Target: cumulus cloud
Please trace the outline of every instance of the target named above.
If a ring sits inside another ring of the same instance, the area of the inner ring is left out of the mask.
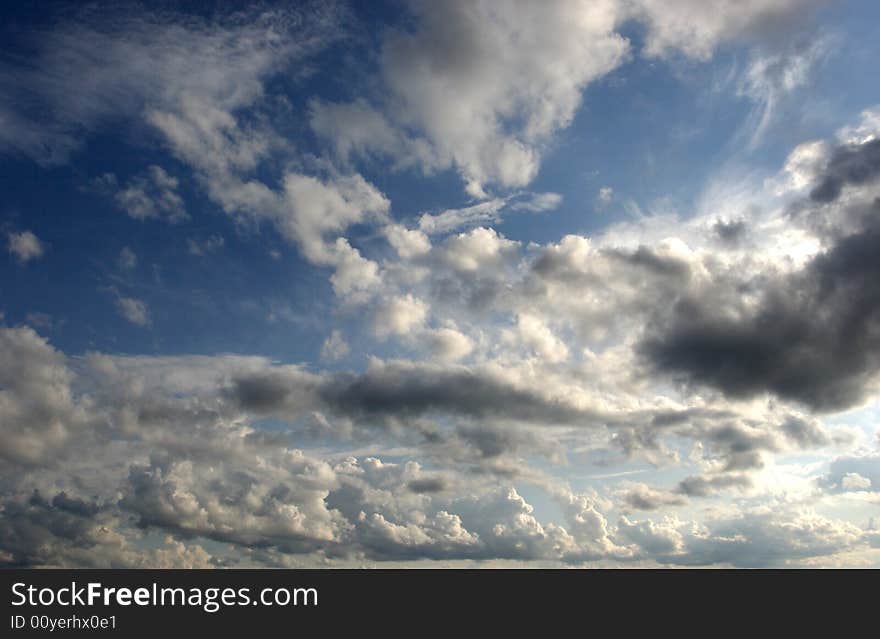
[[[3,435],[0,439],[0,456],[11,461],[28,464],[46,463],[51,454],[66,443],[83,423],[85,416],[71,391],[72,374],[62,356],[31,328],[0,328],[0,351],[5,364],[0,369],[0,414],[3,424]]]
[[[440,360],[452,362],[460,360],[470,354],[474,348],[473,342],[469,337],[454,329],[446,327],[432,330],[428,332],[428,337],[430,344],[431,353]]]
[[[857,455],[850,455],[836,458],[830,464],[828,473],[819,479],[819,484],[831,492],[867,491],[880,492],[880,455],[872,453]]]
[[[423,371],[409,364],[375,364],[368,376],[322,375],[252,357],[119,357],[94,353],[72,371],[66,358],[28,328],[0,331],[0,347],[10,350],[0,361],[17,361],[16,368],[0,367],[0,403],[5,427],[1,462],[26,469],[4,485],[0,547],[5,565],[83,566],[216,565],[226,562],[283,563],[288,556],[320,557],[330,561],[426,559],[469,560],[537,560],[568,563],[649,560],[685,564],[778,565],[863,547],[870,534],[851,525],[803,513],[781,520],[758,514],[706,522],[608,520],[609,500],[535,479],[558,505],[564,519],[558,523],[543,522],[515,487],[484,473],[455,473],[454,465],[432,470],[414,461],[396,463],[369,456],[322,459],[293,447],[289,433],[264,431],[251,421],[283,408],[291,425],[314,410],[361,419],[381,415],[415,418],[429,411],[485,418],[582,420],[585,413],[567,414],[557,400],[541,402],[539,395],[487,382],[458,366],[459,385],[438,367]],[[642,486],[633,487],[623,501],[636,511],[658,504],[678,505],[681,498]],[[840,466],[848,490],[868,477],[865,470]],[[70,466],[93,469],[75,481]],[[210,554],[198,540],[213,540]],[[157,546],[155,536],[168,538]]]
[[[649,511],[667,507],[684,505],[687,501],[680,495],[655,489],[645,484],[636,484],[622,493],[621,497],[621,501],[624,506],[633,510],[642,510]]]
[[[485,198],[492,185],[509,188],[526,186],[536,175],[542,151],[554,133],[568,125],[580,103],[582,88],[618,65],[627,53],[627,42],[614,31],[619,12],[617,2],[605,1],[597,3],[557,2],[539,8],[527,2],[513,2],[501,11],[489,3],[449,2],[445,3],[409,2],[409,7],[417,21],[413,30],[393,30],[385,39],[381,56],[381,79],[393,98],[387,105],[369,106],[362,101],[349,105],[319,103],[312,106],[312,124],[316,131],[331,138],[339,153],[363,152],[387,154],[430,170],[452,166],[461,176],[471,197]],[[340,113],[357,115],[343,120]]]
[[[7,235],[7,246],[8,250],[19,262],[23,264],[43,256],[46,249],[45,245],[33,232],[25,230],[21,232],[9,232]]]
[[[116,299],[118,312],[128,321],[138,326],[145,327],[150,325],[151,321],[147,304],[142,300],[134,298],[121,296]]]
[[[373,321],[373,330],[378,337],[386,337],[390,335],[407,335],[424,325],[428,312],[428,308],[425,303],[411,295],[396,297],[381,305]]]
[[[492,227],[510,214],[548,212],[561,204],[560,194],[526,192],[553,137],[572,122],[585,87],[622,63],[630,46],[616,31],[630,18],[646,24],[644,55],[704,59],[716,46],[797,20],[792,1],[758,0],[736,4],[607,0],[602,2],[509,3],[412,2],[408,20],[381,34],[375,92],[349,102],[306,101],[304,117],[318,139],[315,157],[298,153],[273,123],[272,81],[338,37],[336,8],[304,7],[180,25],[163,17],[135,17],[101,27],[72,26],[47,33],[33,68],[13,77],[0,65],[0,144],[46,164],[65,162],[88,132],[119,116],[137,120],[173,158],[119,183],[108,176],[97,181],[132,218],[182,220],[192,184],[245,232],[275,232],[313,266],[326,267],[346,329],[323,332],[313,346],[330,369],[254,356],[66,356],[29,327],[0,328],[0,508],[0,562],[10,566],[321,565],[406,560],[765,566],[795,565],[876,547],[876,532],[828,516],[839,500],[874,500],[878,485],[876,457],[817,414],[856,406],[874,395],[877,365],[877,151],[870,113],[833,143],[810,141],[796,148],[781,171],[751,193],[762,206],[740,206],[742,199],[690,215],[651,215],[615,223],[590,237],[572,234],[544,243],[508,238]],[[389,197],[367,179],[377,158],[396,170],[455,171],[472,199],[395,220]],[[822,53],[809,49],[753,56],[742,91],[758,105],[759,128]],[[50,106],[85,77],[96,90],[38,129],[19,105],[23,95]],[[584,468],[624,462],[637,469],[606,473],[596,490],[576,491],[566,483]],[[112,288],[120,315],[137,326],[151,326],[151,306]],[[204,256],[223,247],[223,236],[207,233],[185,243],[191,255]],[[120,270],[134,270],[138,255],[125,246],[117,256]],[[804,451],[834,455],[832,462],[800,465]],[[614,200],[608,186],[585,199]],[[614,482],[644,472],[645,483]]]

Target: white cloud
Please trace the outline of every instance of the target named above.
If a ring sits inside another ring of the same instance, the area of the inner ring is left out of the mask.
[[[442,361],[454,362],[462,359],[468,355],[473,351],[474,347],[473,341],[468,337],[455,329],[449,328],[441,328],[428,331],[428,337],[432,355]]]
[[[219,250],[225,246],[225,240],[222,235],[213,234],[201,240],[192,238],[187,239],[188,252],[193,255],[202,257]]]
[[[170,223],[178,223],[189,218],[182,199],[178,192],[179,181],[159,166],[151,165],[145,175],[135,177],[130,180],[124,188],[120,188],[113,196],[118,206],[134,219],[142,220],[163,218]]]
[[[747,36],[763,28],[771,31],[785,24],[802,18],[811,5],[819,4],[811,0],[742,0],[734,3],[723,0],[625,0],[633,18],[646,22],[648,29],[644,53],[650,56],[664,56],[677,50],[694,59],[707,60],[718,45],[730,40]]]
[[[390,244],[395,250],[400,258],[407,260],[428,253],[431,248],[431,243],[426,234],[419,230],[414,230],[408,229],[401,225],[395,224],[389,224],[384,229],[385,234]]]
[[[278,227],[287,237],[296,241],[308,259],[319,264],[333,262],[333,253],[324,240],[325,236],[332,233],[340,233],[353,224],[369,220],[383,220],[387,214],[390,204],[387,198],[358,174],[321,181],[313,177],[297,174],[287,174],[284,180],[284,195],[289,214],[283,210],[279,211]]]
[[[373,330],[376,335],[383,338],[392,335],[405,336],[422,327],[427,317],[429,307],[421,300],[408,294],[404,296],[397,296],[380,305],[373,319]]]
[[[428,235],[448,233],[452,231],[474,226],[486,226],[500,221],[503,214],[508,211],[518,212],[523,211],[535,213],[545,212],[557,208],[563,198],[557,193],[537,193],[522,197],[513,196],[502,198],[497,198],[462,208],[446,210],[436,214],[425,213],[420,216],[418,222],[419,230]]]
[[[427,171],[450,166],[459,172],[471,197],[484,199],[491,187],[512,188],[526,186],[536,175],[543,150],[555,132],[568,126],[580,104],[582,88],[618,65],[627,53],[627,42],[613,31],[619,16],[618,4],[612,0],[584,3],[572,0],[539,5],[529,2],[512,2],[502,10],[491,3],[453,2],[410,2],[410,7],[418,20],[415,31],[394,31],[387,36],[383,45],[381,78],[392,96],[382,115],[361,101],[351,105],[313,104],[312,123],[318,133],[331,137],[338,153],[380,153],[394,156],[403,164],[419,163]],[[340,113],[355,115],[348,123]]]
[[[840,485],[843,490],[848,491],[856,491],[870,489],[872,486],[872,481],[869,479],[857,473],[846,473],[841,479]]]
[[[349,353],[350,347],[339,330],[333,330],[323,343],[321,350],[321,355],[322,359],[333,361],[338,360],[344,357]]]
[[[827,37],[816,39],[801,47],[794,46],[782,51],[754,55],[740,81],[738,89],[739,94],[748,98],[755,104],[744,129],[749,135],[749,147],[754,148],[760,144],[765,133],[774,120],[778,111],[789,97],[809,82],[812,71],[833,48],[833,39]]]
[[[149,326],[151,322],[147,305],[144,301],[134,298],[121,296],[117,298],[117,308],[120,314],[128,321],[136,325],[143,327]]]
[[[263,93],[262,79],[291,60],[314,52],[338,36],[339,8],[328,3],[318,12],[307,7],[216,13],[212,22],[189,16],[185,21],[172,12],[113,11],[85,8],[71,14],[68,20],[57,27],[24,34],[35,42],[35,57],[24,69],[0,66],[0,84],[3,88],[0,104],[0,148],[20,152],[45,165],[64,163],[81,144],[82,136],[115,119],[147,117],[151,122],[159,113],[170,113],[196,105],[211,105],[213,110],[202,111],[201,131],[216,140],[217,127],[211,116],[250,104]],[[41,122],[32,118],[33,111],[21,107],[37,103],[49,117]],[[192,118],[190,134],[199,130],[199,123]],[[202,161],[215,160],[207,153]]]
[[[45,245],[33,232],[26,230],[21,232],[9,232],[7,235],[7,247],[10,253],[21,263],[25,263],[43,256],[46,249]]]
[[[503,337],[514,345],[520,343],[537,356],[551,363],[558,363],[567,360],[570,353],[565,345],[550,329],[540,317],[529,314],[520,314],[517,318],[516,328],[503,332]]]

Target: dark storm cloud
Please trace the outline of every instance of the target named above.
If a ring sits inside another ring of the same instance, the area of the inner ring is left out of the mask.
[[[720,490],[733,487],[738,488],[747,488],[751,486],[751,481],[748,476],[739,474],[720,474],[718,475],[696,475],[688,477],[681,481],[676,488],[677,493],[693,497],[707,497]]]
[[[433,412],[441,412],[479,418],[496,417],[535,422],[571,423],[589,416],[559,401],[548,400],[533,390],[519,388],[498,378],[465,367],[449,368],[389,364],[379,369],[371,370],[362,375],[340,375],[319,389],[319,395],[328,406],[351,416],[373,416],[408,417]]]
[[[767,391],[821,411],[841,410],[861,402],[880,364],[880,205],[875,201],[861,229],[836,241],[827,251],[818,255],[798,273],[771,281],[764,291],[756,310],[736,309],[735,313],[715,302],[712,290],[702,297],[682,297],[675,303],[669,323],[641,343],[641,351],[659,371],[680,374],[689,382],[711,385],[734,397],[745,397]],[[843,183],[862,183],[875,176],[880,165],[880,146],[871,141],[859,147],[845,147],[834,154],[812,197],[829,200],[837,196]]]
[[[261,413],[276,410],[286,401],[291,392],[291,386],[290,381],[279,375],[270,373],[254,373],[247,376],[240,377],[233,380],[233,386],[228,392],[239,404],[243,409]]]
[[[614,249],[604,251],[608,257],[644,270],[653,275],[674,279],[686,279],[690,274],[690,266],[682,260],[662,255],[645,246],[640,246],[636,250],[629,252]]]
[[[837,149],[833,154],[817,186],[811,191],[810,196],[813,201],[823,203],[828,203],[838,199],[845,185],[861,185],[874,180],[880,173],[880,138],[858,145],[848,145]]]
[[[446,482],[441,478],[424,478],[410,481],[407,485],[407,488],[413,492],[419,494],[428,494],[441,492],[446,489]]]
[[[732,397],[744,397],[767,391],[802,403],[816,410],[840,410],[859,403],[880,361],[880,234],[872,230],[846,238],[827,253],[818,257],[800,274],[766,292],[757,312],[741,319],[733,319],[708,306],[704,300],[682,298],[675,305],[672,322],[663,332],[644,341],[641,349],[659,370],[684,374],[689,381],[713,385]]]
[[[586,422],[596,418],[595,414],[554,398],[548,398],[533,389],[518,386],[488,371],[461,366],[441,366],[403,362],[387,362],[371,367],[362,374],[342,373],[321,377],[298,373],[251,373],[236,376],[223,392],[245,409],[266,413],[288,409],[302,409],[312,403],[335,414],[362,419],[411,418],[432,413],[437,413],[476,418],[496,418],[538,423],[567,424]]]
[[[28,500],[5,500],[2,504],[3,515],[0,519],[0,548],[4,549],[0,556],[0,566],[13,567],[25,567],[52,564],[53,547],[60,546],[75,548],[88,547],[95,543],[91,533],[95,523],[92,518],[98,512],[98,506],[60,493],[50,500],[45,499],[36,489]]]
[[[679,494],[655,489],[643,484],[639,484],[621,495],[621,503],[624,508],[631,510],[640,510],[647,511],[674,506],[686,505],[687,500]]]

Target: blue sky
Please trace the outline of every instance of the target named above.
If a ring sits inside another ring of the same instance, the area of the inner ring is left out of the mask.
[[[65,4],[0,8],[0,226],[5,250],[0,275],[4,368],[0,389],[2,498],[7,529],[0,529],[2,560],[13,565],[329,565],[420,561],[600,565],[877,565],[880,486],[875,375],[880,357],[870,268],[847,252],[873,237],[879,95],[880,9],[872,2],[575,0],[555,2],[449,2],[205,4]],[[45,526],[43,550],[22,542],[20,529]],[[113,552],[98,549],[98,526],[115,534]],[[54,520],[76,520],[76,536],[60,538]],[[817,194],[829,180],[840,186],[830,198]],[[786,535],[809,530],[803,544]]]

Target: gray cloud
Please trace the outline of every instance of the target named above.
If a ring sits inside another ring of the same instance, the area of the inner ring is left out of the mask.
[[[768,391],[821,411],[840,410],[859,403],[864,397],[880,365],[880,285],[880,263],[875,259],[880,249],[880,226],[876,225],[880,202],[872,203],[873,216],[865,220],[867,226],[838,239],[827,251],[818,254],[799,272],[770,281],[762,291],[757,308],[732,308],[716,302],[712,292],[701,298],[683,294],[674,305],[668,324],[653,332],[641,343],[641,351],[659,371],[682,374],[687,381],[715,386],[734,397],[745,397]],[[829,201],[839,195],[840,185],[847,181],[864,182],[874,175],[864,167],[878,161],[876,141],[836,151],[819,180],[820,199]]]
[[[824,203],[834,202],[840,195],[845,185],[861,185],[874,180],[880,173],[880,139],[874,139],[858,145],[849,145],[841,147],[835,150],[830,159],[819,182],[810,193],[811,199],[817,202]]]

